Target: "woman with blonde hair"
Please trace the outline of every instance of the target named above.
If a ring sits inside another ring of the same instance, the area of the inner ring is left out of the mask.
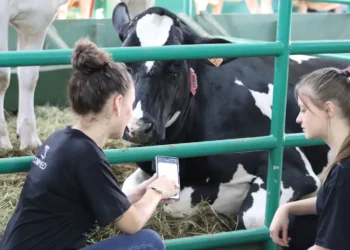
[[[321,139],[328,144],[332,151],[336,152],[335,160],[327,168],[325,172],[325,178],[316,197],[287,203],[279,207],[270,226],[270,232],[273,241],[285,249],[296,250],[345,250],[350,248],[348,242],[350,223],[350,197],[348,193],[350,189],[350,75],[349,69],[341,70],[334,68],[323,68],[306,75],[295,88],[295,92],[300,108],[300,112],[296,121],[300,123],[307,139]]]

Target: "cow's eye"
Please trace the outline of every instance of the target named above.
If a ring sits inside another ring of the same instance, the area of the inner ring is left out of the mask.
[[[176,73],[180,70],[181,64],[179,61],[176,61],[172,63],[168,69],[169,71],[169,73],[174,73],[174,72]]]
[[[181,65],[180,66],[180,62],[177,61],[173,63],[173,68],[175,69],[179,69]]]

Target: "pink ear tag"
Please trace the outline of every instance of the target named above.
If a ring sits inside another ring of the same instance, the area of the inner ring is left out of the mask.
[[[191,80],[190,85],[191,83],[190,90],[193,96],[194,95],[196,94],[196,92],[198,86],[197,82],[197,78],[196,74],[192,68],[190,68],[190,74],[191,72],[190,78],[190,82]]]

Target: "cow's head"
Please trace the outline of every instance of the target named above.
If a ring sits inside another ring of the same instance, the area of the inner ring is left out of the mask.
[[[195,93],[193,87],[191,90],[191,72],[194,73],[191,68],[189,60],[167,60],[163,61],[131,62],[126,63],[130,70],[135,83],[135,99],[133,117],[126,129],[124,138],[134,143],[143,145],[155,144],[164,140],[169,128],[183,118],[188,108],[189,100]],[[130,20],[127,7],[124,3],[120,3],[115,8],[113,12],[112,20],[114,27],[122,42],[122,47],[181,45],[189,45],[215,43],[230,43],[227,40],[215,38],[204,38],[195,34],[182,23],[177,16],[165,9],[158,7],[151,8],[136,16],[134,19]],[[208,59],[202,61],[215,67]],[[225,59],[223,63],[227,60],[228,61],[233,59]]]

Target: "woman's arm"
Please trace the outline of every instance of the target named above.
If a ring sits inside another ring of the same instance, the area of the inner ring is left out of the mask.
[[[163,199],[166,199],[178,193],[179,187],[176,187],[177,185],[175,181],[169,179],[165,176],[161,176],[149,185],[146,189],[145,193],[140,200],[131,205],[127,211],[115,221],[115,225],[124,232],[131,234],[135,233],[141,229],[151,217],[160,201]]]
[[[316,207],[316,201],[317,197],[314,197],[306,199],[292,202],[291,202],[284,204],[284,206],[288,211],[288,213],[296,215],[302,215],[317,214]]]
[[[141,229],[151,217],[162,198],[162,194],[157,192],[152,189],[148,189],[145,194],[140,200],[135,203],[120,217],[115,221],[115,226],[121,230],[126,233],[131,234],[135,233]]]

